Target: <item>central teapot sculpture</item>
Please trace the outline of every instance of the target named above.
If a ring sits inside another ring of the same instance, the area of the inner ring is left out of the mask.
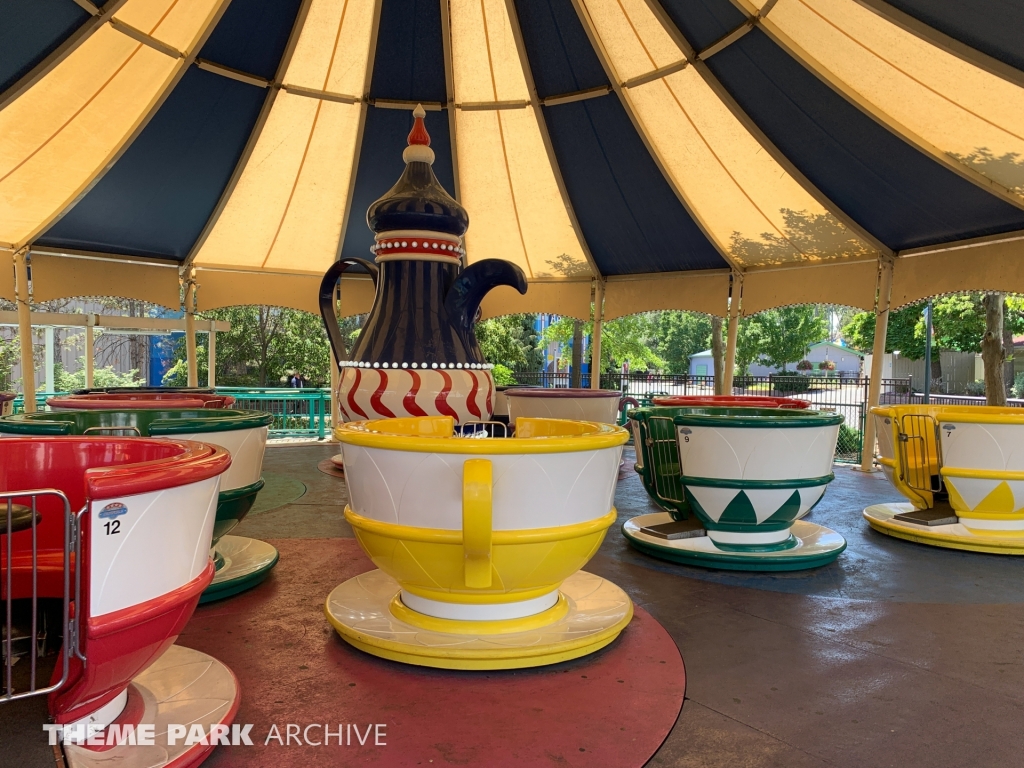
[[[526,294],[526,276],[518,266],[500,259],[486,259],[464,268],[463,236],[470,225],[466,210],[442,188],[432,170],[434,155],[423,120],[425,113],[419,105],[403,156],[407,166],[399,181],[367,210],[367,224],[375,234],[374,263],[358,258],[344,258],[329,267],[320,285],[319,306],[341,374],[337,398],[344,421],[412,416],[452,416],[457,423],[491,419],[496,389],[489,364],[485,362],[475,335],[474,324],[481,301],[490,290],[504,284]],[[376,285],[373,305],[348,360],[334,305],[335,289],[341,274],[355,264],[367,271]]]

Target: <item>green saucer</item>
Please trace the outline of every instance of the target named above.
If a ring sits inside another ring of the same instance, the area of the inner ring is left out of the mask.
[[[720,548],[707,536],[668,540],[642,532],[642,528],[672,522],[669,513],[652,513],[628,519],[622,526],[622,532],[632,546],[645,553],[664,560],[695,566],[728,570],[775,572],[801,570],[819,567],[831,563],[845,550],[847,543],[841,535],[827,528],[804,520],[795,521],[791,530],[795,544],[785,548],[762,551],[739,551],[732,546],[727,550]]]
[[[256,586],[266,578],[279,559],[279,554],[275,547],[265,542],[255,539],[228,535],[221,538],[216,545],[214,558],[217,570],[213,581],[201,595],[199,603],[204,604],[236,595]]]

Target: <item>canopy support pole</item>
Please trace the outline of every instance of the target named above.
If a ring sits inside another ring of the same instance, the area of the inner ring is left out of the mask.
[[[44,328],[44,380],[45,392],[51,393],[55,392],[55,376],[54,353],[55,341],[54,336],[55,330],[51,325]]]
[[[190,273],[185,286],[185,324],[187,367],[187,386],[193,388],[198,386],[197,348],[196,347],[194,310],[195,306],[195,288],[194,275]]]
[[[215,321],[210,321],[210,328],[208,336],[208,375],[207,386],[212,389],[216,387],[216,334]]]
[[[591,342],[590,389],[600,389],[601,359],[601,345],[604,311],[604,303],[605,285],[603,280],[595,280],[594,320],[593,334]]]
[[[739,299],[741,291],[742,277],[741,273],[733,272],[732,277],[729,304],[729,320],[724,368],[722,379],[722,394],[732,396],[737,343],[740,305]]]
[[[33,352],[30,302],[28,280],[27,249],[15,253],[16,299],[18,320],[21,366],[24,401],[23,408],[26,413],[36,412],[36,403],[35,370]]]
[[[86,319],[84,360],[85,364],[85,387],[90,390],[94,385],[94,328],[96,319],[94,314],[89,314]]]
[[[865,472],[873,472],[875,442],[876,436],[875,423],[870,413],[870,409],[879,405],[882,371],[886,345],[887,330],[893,275],[894,257],[881,256],[879,260],[878,290],[876,299],[874,340],[872,352],[872,362],[869,383],[863,435],[861,470]]]

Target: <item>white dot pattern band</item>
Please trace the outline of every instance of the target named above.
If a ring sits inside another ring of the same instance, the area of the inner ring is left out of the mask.
[[[352,367],[357,368],[404,369],[437,369],[456,370],[461,369],[490,370],[494,368],[494,364],[484,363],[412,363],[382,362],[340,361],[338,365],[342,368]]]

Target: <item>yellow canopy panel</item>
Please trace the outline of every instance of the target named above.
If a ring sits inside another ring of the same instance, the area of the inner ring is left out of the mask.
[[[876,250],[856,236],[781,167],[712,90],[697,67],[686,66],[686,56],[643,0],[580,0],[604,52],[610,77],[621,84],[623,97],[650,146],[673,185],[703,229],[728,259],[739,267],[844,257],[874,256]]]
[[[764,28],[790,52],[873,116],[932,156],[1000,192],[1016,204],[1024,206],[1024,89],[987,71],[903,29],[853,0],[780,0],[763,22]]]
[[[452,0],[451,22],[458,185],[460,201],[470,213],[471,225],[465,237],[469,262],[498,256],[518,264],[529,278],[592,275],[580,238],[574,230],[541,131],[540,118],[531,97],[504,0]]]
[[[111,21],[96,28],[86,41],[0,113],[0,243],[16,248],[30,242],[72,204],[127,146],[159,105],[184,70],[202,39],[211,29],[227,0],[128,0]],[[168,52],[139,41],[137,32],[179,52]]]
[[[350,200],[365,107],[361,102],[368,86],[369,62],[376,30],[375,4],[352,0],[316,0],[312,5],[283,79],[285,88],[277,93],[258,138],[225,205],[194,261],[198,265],[323,273],[337,256]]]

